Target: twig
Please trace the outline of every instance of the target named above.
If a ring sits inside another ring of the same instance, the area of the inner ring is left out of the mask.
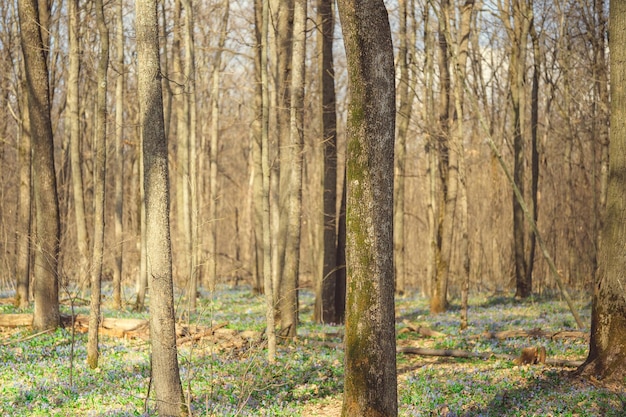
[[[53,329],[48,329],[16,340],[10,341],[9,341],[2,343],[2,346],[7,346],[16,343],[18,343],[30,340],[42,335],[53,332],[55,330]]]

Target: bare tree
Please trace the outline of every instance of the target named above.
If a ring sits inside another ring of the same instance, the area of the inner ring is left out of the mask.
[[[393,49],[387,12],[383,1],[375,0],[363,1],[342,0],[338,1],[348,65],[350,100],[347,130],[348,138],[347,177],[347,265],[348,271],[345,340],[345,375],[343,416],[397,416],[397,390],[395,334],[393,247],[393,164],[395,125],[395,79]]]
[[[18,7],[21,41],[24,60],[30,121],[30,129],[33,151],[34,179],[35,217],[36,221],[34,239],[35,258],[33,288],[35,303],[33,327],[40,330],[54,328],[60,324],[58,289],[58,262],[60,229],[59,210],[54,162],[53,135],[50,113],[50,94],[48,77],[47,48],[42,32],[46,31],[40,20],[40,15],[48,13],[43,4],[39,5],[37,0],[19,0]]]
[[[169,219],[169,203],[167,148],[164,125],[162,92],[158,34],[157,0],[137,0],[136,5],[136,20],[138,76],[138,93],[140,105],[140,122],[143,148],[147,255],[149,283],[151,291],[150,320],[152,380],[154,384],[159,415],[168,416],[186,415],[177,359],[173,290],[172,259]]]

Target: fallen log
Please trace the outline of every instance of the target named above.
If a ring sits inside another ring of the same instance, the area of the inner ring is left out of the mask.
[[[213,326],[205,330],[195,334],[188,336],[178,338],[175,345],[179,346],[186,343],[191,342],[197,341],[204,338],[213,336],[216,330],[224,327],[228,325],[228,322],[224,322]]]
[[[397,347],[397,353],[413,354],[423,356],[451,357],[460,358],[493,359],[501,359],[505,360],[516,361],[520,364],[526,364],[518,361],[524,355],[519,355],[498,354],[487,352],[474,352],[455,349],[435,349],[406,346],[406,347]],[[551,358],[545,358],[544,362],[536,362],[539,363],[544,363],[548,365],[564,367],[579,367],[583,362],[582,360],[574,360],[576,361]]]
[[[524,330],[509,330],[497,332],[491,332],[487,331],[472,337],[474,339],[482,338],[503,340],[511,338],[547,338],[552,340],[563,339],[573,339],[580,338],[588,340],[590,336],[588,332],[578,331],[567,331],[547,332],[537,328],[538,329]]]

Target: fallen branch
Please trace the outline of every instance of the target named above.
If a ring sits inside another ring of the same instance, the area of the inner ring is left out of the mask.
[[[486,352],[474,352],[455,349],[436,349],[413,347],[397,347],[397,353],[413,354],[423,356],[450,357],[460,358],[491,359],[493,358],[514,361],[519,361],[521,356],[502,354],[498,354]],[[579,367],[584,361],[575,361],[549,358],[545,358],[545,364],[564,367]]]

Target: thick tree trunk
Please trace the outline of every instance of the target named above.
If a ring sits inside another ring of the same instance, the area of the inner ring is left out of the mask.
[[[54,163],[54,152],[53,133],[50,112],[50,99],[46,50],[47,46],[43,40],[42,32],[46,29],[40,25],[39,15],[48,11],[40,10],[37,0],[19,0],[18,5],[21,41],[24,60],[30,120],[30,131],[32,140],[34,173],[34,193],[36,216],[35,234],[33,241],[35,252],[33,287],[35,303],[33,327],[39,330],[55,328],[60,324],[58,293],[58,264],[60,229],[59,210]]]
[[[140,124],[142,131],[146,220],[146,235],[149,284],[151,291],[150,318],[152,379],[155,390],[159,415],[168,416],[186,415],[177,359],[173,289],[171,242],[170,238],[167,148],[164,127],[162,91],[159,52],[157,6],[156,0],[137,0],[136,5],[136,20],[138,76],[138,93],[140,104]]]
[[[609,40],[610,56],[611,113],[610,120],[609,171],[606,210],[601,235],[601,243],[599,255],[599,266],[593,299],[590,346],[588,358],[579,370],[585,375],[608,382],[623,384],[626,373],[626,300],[624,296],[623,279],[626,268],[626,252],[624,248],[626,232],[626,180],[623,175],[626,170],[626,95],[624,88],[626,84],[626,8],[626,2],[614,0],[610,2],[609,28],[610,32]]]
[[[393,50],[389,22],[384,2],[377,0],[363,1],[339,0],[339,7],[348,65],[350,99],[348,123],[347,196],[347,261],[348,273],[345,347],[345,375],[343,416],[397,416],[397,387],[395,343],[394,284],[393,255],[393,165],[395,126],[395,83]]]

